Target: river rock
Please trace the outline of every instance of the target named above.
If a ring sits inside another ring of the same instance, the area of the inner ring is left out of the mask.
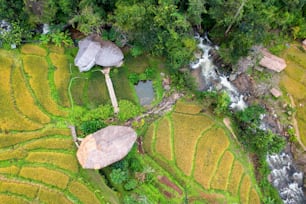
[[[254,89],[255,84],[253,79],[247,75],[243,73],[239,75],[238,75],[234,81],[232,81],[232,82],[236,88],[237,88],[238,92],[242,93],[244,95],[253,95]]]
[[[233,73],[231,75],[230,73],[229,79],[230,81],[234,81],[237,77],[237,74]]]

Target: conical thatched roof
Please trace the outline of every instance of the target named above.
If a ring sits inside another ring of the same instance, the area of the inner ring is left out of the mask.
[[[266,49],[262,49],[261,52],[263,54],[263,58],[261,59],[259,63],[260,65],[269,69],[277,72],[281,72],[286,67],[286,63],[285,60],[272,54]]]
[[[77,152],[77,157],[82,167],[88,169],[100,169],[120,160],[127,155],[136,140],[137,136],[135,131],[132,128],[123,126],[109,126],[107,127],[87,136],[82,142]]]
[[[121,65],[123,61],[124,56],[120,48],[110,41],[106,41],[102,40],[99,36],[95,35],[91,35],[80,41],[79,40],[78,46],[79,44],[79,50],[75,59],[75,65],[78,66],[80,71],[87,71],[92,68],[95,64],[105,67],[111,67],[115,66],[117,67]]]

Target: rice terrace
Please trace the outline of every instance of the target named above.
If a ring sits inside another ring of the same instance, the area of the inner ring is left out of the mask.
[[[81,105],[93,108],[109,101],[102,75],[92,72],[86,75],[79,75],[71,64],[75,51],[71,50],[68,52],[61,48],[51,46],[45,47],[32,44],[26,44],[19,50],[8,51],[0,49],[1,75],[1,94],[0,105],[1,109],[0,128],[0,203],[119,203],[119,195],[105,184],[105,178],[101,177],[97,171],[85,170],[81,168],[76,158],[76,148],[71,137],[68,125],[69,110],[76,105]],[[137,156],[155,169],[153,176],[154,182],[135,189],[134,192],[154,190],[158,195],[158,200],[163,203],[170,198],[176,203],[181,203],[187,195],[190,203],[260,203],[261,195],[256,183],[251,165],[248,160],[226,128],[209,114],[201,113],[201,106],[192,103],[179,101],[173,111],[150,125],[144,136],[144,149],[148,154]],[[118,98],[136,100],[133,91],[119,93]],[[129,87],[129,82],[117,80],[115,75],[114,86],[118,87],[117,83],[125,83]],[[126,77],[123,69],[123,74],[118,76]]]
[[[151,125],[145,137],[144,145],[150,156],[155,159],[158,163],[180,182],[180,184],[187,192],[191,203],[228,203],[260,203],[260,197],[254,177],[252,169],[245,156],[239,149],[237,145],[223,125],[216,121],[209,115],[200,113],[201,107],[193,103],[183,102],[178,102],[174,111]],[[195,196],[193,192],[202,192]]]

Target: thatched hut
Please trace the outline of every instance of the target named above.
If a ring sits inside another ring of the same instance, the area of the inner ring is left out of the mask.
[[[80,72],[87,71],[91,69],[95,65],[99,65],[103,67],[106,67],[102,72],[105,76],[106,83],[114,110],[116,114],[119,110],[118,104],[114,90],[112,82],[109,75],[110,67],[119,67],[123,64],[123,60],[124,56],[122,52],[119,47],[117,47],[113,42],[107,41],[102,40],[99,36],[95,35],[91,35],[82,40],[78,42],[79,50],[76,57],[74,61],[76,66],[78,66]]]
[[[263,58],[260,60],[259,64],[264,67],[271,70],[278,72],[281,72],[287,66],[285,60],[272,54],[266,49],[262,49],[261,52],[263,54]]]
[[[80,72],[87,71],[91,69],[94,65],[99,65],[103,67],[118,67],[122,65],[124,56],[122,52],[119,47],[118,47],[113,43],[109,41],[105,41],[100,38],[99,36],[95,35],[91,35],[80,41],[79,40],[78,46],[79,44],[79,50],[76,57],[74,61],[76,66],[78,66]]]
[[[124,126],[109,126],[107,127],[87,136],[85,139],[83,139],[77,152],[77,157],[82,167],[88,169],[100,169],[120,160],[126,156],[131,149],[137,138],[136,132],[132,128]]]

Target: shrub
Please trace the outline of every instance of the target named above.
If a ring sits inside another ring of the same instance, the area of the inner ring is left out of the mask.
[[[131,55],[134,57],[136,57],[142,54],[143,54],[143,48],[140,46],[136,45],[132,47],[131,50]]]
[[[124,189],[128,191],[132,190],[136,188],[138,184],[136,180],[135,179],[131,179],[124,185]]]
[[[86,121],[81,124],[80,128],[82,132],[86,135],[96,132],[96,131],[105,127],[106,127],[106,125],[103,121],[99,120],[93,120],[91,121]]]
[[[120,169],[113,169],[110,175],[111,181],[116,184],[120,184],[124,182],[128,179],[128,175],[127,172]]]
[[[149,80],[153,80],[154,79],[156,74],[156,70],[150,67],[148,67],[144,72],[146,76],[146,79]]]
[[[134,117],[140,114],[141,110],[139,106],[134,105],[131,101],[125,100],[120,100],[119,103],[119,110],[120,110],[118,114],[118,119],[121,121],[125,121]]]
[[[230,98],[226,92],[222,92],[217,95],[216,106],[214,110],[214,113],[218,115],[219,116],[223,115],[224,113],[224,115],[228,113],[228,109],[230,102]]]
[[[130,73],[128,77],[128,78],[130,82],[131,83],[135,85],[138,83],[139,79],[139,75],[136,73]]]

